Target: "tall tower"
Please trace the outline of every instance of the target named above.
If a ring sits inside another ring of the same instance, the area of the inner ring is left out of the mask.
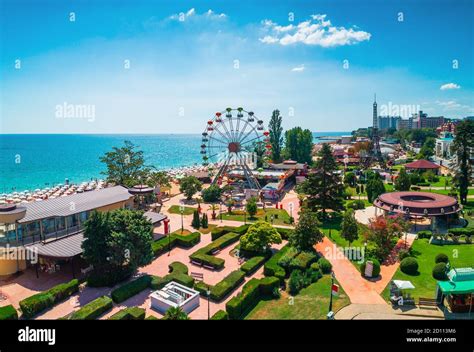
[[[383,159],[380,147],[379,141],[378,120],[377,105],[376,98],[376,94],[374,94],[373,112],[372,141],[372,159],[383,163]]]

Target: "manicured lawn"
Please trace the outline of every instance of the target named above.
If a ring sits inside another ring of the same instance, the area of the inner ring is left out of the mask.
[[[273,225],[290,225],[290,217],[288,213],[283,209],[268,208],[264,211],[263,209],[258,209],[258,211],[254,218],[250,218],[248,213],[246,217],[247,222],[254,222],[260,220],[264,220],[270,222],[272,221],[270,219],[273,214],[274,218]],[[222,220],[228,220],[239,221],[244,222],[245,218],[244,211],[234,210],[231,214],[227,213],[222,213]]]
[[[412,250],[419,264],[419,275],[412,276],[402,273],[399,268],[392,279],[407,280],[412,282],[415,288],[409,292],[415,298],[421,297],[430,298],[434,298],[436,287],[436,281],[432,276],[432,270],[435,264],[435,258],[437,254],[442,253],[448,255],[452,267],[458,268],[465,267],[474,267],[474,244],[450,245],[444,245],[442,246],[429,244],[428,239],[416,239],[413,245]],[[389,284],[381,295],[387,300],[389,300]]]
[[[173,231],[172,234],[184,235],[188,235],[192,233],[194,231],[191,231],[187,229],[186,228],[181,231],[181,227],[180,229]]]
[[[217,227],[217,225],[212,224],[208,224],[208,227],[206,228],[202,228],[202,227],[197,230],[198,231],[202,233],[203,234],[207,234],[211,232],[213,228]]]
[[[437,190],[431,189],[433,190],[425,189],[420,190],[423,192],[428,192],[435,193],[439,194],[448,195],[450,191],[450,187],[449,186],[447,190],[441,189],[443,190]],[[468,195],[474,195],[474,189],[468,189]]]
[[[180,206],[178,205],[172,205],[168,210],[169,213],[176,214],[180,214]],[[196,208],[190,207],[184,207],[183,215],[192,215],[195,210],[197,210]]]
[[[341,221],[332,221],[330,222],[326,222],[321,225],[321,229],[327,238],[329,239],[339,247],[349,247],[349,242],[341,236],[340,232],[341,230]],[[364,226],[361,224],[359,224],[359,236],[357,240],[351,243],[351,247],[363,247],[365,240],[363,236]]]
[[[264,300],[259,302],[256,307],[249,312],[245,319],[270,319],[279,320],[326,319],[326,314],[328,313],[331,279],[329,275],[324,275],[320,280],[301,290],[292,300],[287,292],[282,292],[281,298],[274,300]],[[350,303],[349,299],[340,285],[338,297],[333,297],[333,311],[336,312]]]

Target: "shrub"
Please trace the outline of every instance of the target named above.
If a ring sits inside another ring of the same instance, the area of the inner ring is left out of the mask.
[[[401,249],[398,253],[398,257],[399,261],[403,260],[404,258],[412,256],[411,255],[410,250],[408,249]]]
[[[180,262],[174,262],[169,265],[169,273],[164,277],[152,276],[149,284],[150,288],[154,290],[158,290],[162,288],[167,284],[172,281],[176,282],[191,288],[194,286],[194,279],[188,275],[188,270],[187,266]]]
[[[315,271],[320,271],[320,268],[318,263],[316,261],[314,264],[313,262],[310,266],[310,270],[311,269]]]
[[[229,316],[227,312],[223,310],[219,310],[209,319],[214,320],[228,320],[229,318]]]
[[[326,259],[322,257],[318,260],[318,262],[319,266],[323,274],[327,274],[331,272],[332,270],[332,264]]]
[[[199,213],[196,209],[193,213],[193,219],[191,225],[193,228],[198,229],[200,228],[201,224],[200,215],[199,217]]]
[[[92,301],[81,308],[69,316],[69,320],[92,320],[97,318],[105,312],[111,309],[113,305],[112,299],[106,296],[102,296]]]
[[[264,296],[268,296],[273,295],[274,291],[279,289],[280,282],[278,278],[277,277],[273,277],[269,276],[271,277],[265,277],[261,279],[260,280],[260,287],[259,285],[260,294]]]
[[[121,310],[110,317],[109,320],[144,320],[145,318],[145,309],[138,307],[129,307]]]
[[[299,270],[295,270],[291,272],[290,277],[288,282],[288,286],[290,294],[295,295],[302,289],[304,284],[303,283],[304,278],[303,273]]]
[[[251,275],[261,267],[264,263],[266,259],[266,257],[262,256],[255,256],[250,259],[243,264],[239,269],[246,273],[246,277]]]
[[[190,255],[190,259],[197,262],[207,265],[211,266],[216,269],[220,269],[224,267],[225,262],[223,259],[214,257],[211,253],[215,250],[224,248],[229,245],[235,242],[240,238],[241,234],[230,232],[224,235],[223,235],[216,240],[212,242],[208,245],[198,250]]]
[[[354,210],[365,209],[365,204],[363,200],[355,200],[353,201],[349,201],[346,206],[348,207],[346,208],[350,208]]]
[[[449,233],[456,236],[462,236],[462,235],[466,236],[470,236],[474,235],[474,228],[470,227],[465,227],[467,228],[453,228],[449,229]]]
[[[436,264],[441,263],[446,263],[446,265],[449,261],[449,259],[447,255],[443,253],[438,253],[435,258],[435,262]]]
[[[221,194],[221,190],[219,186],[215,185],[212,185],[207,188],[201,191],[202,199],[203,197],[204,202],[209,203],[215,202],[219,200]]]
[[[20,308],[24,317],[26,318],[30,318],[38,314],[44,310],[53,306],[60,301],[70,296],[79,290],[79,282],[76,278],[67,283],[60,284],[55,286],[48,290],[34,295],[26,298],[19,302]]]
[[[289,245],[285,245],[266,262],[264,266],[264,275],[267,276],[274,276],[280,279],[280,284],[283,284],[285,279],[286,275],[285,269],[278,264],[279,261],[291,247]]]
[[[245,272],[239,270],[235,270],[228,275],[222,280],[218,283],[210,288],[210,298],[216,301],[220,301],[223,299],[243,282],[245,277]]]
[[[167,236],[160,239],[156,241],[152,242],[152,249],[156,257],[166,252],[171,248],[171,249],[176,246],[180,246],[185,248],[189,248],[195,245],[200,242],[201,238],[201,234],[198,232],[194,232],[187,235],[181,235],[176,233],[172,233]]]
[[[415,275],[418,271],[418,263],[416,259],[412,257],[406,257],[408,258],[403,259],[400,264],[400,270],[404,273],[410,275]]]
[[[18,314],[16,310],[13,306],[14,305],[6,305],[8,306],[0,307],[0,320],[17,320],[18,318]]]
[[[298,251],[294,248],[293,247],[289,247],[289,248],[278,261],[278,265],[285,269],[285,270],[288,274],[291,270],[290,269],[290,265],[293,259],[298,255]]]
[[[212,241],[213,241],[219,238],[225,234],[227,233],[226,229],[222,227],[217,227],[213,229],[212,229],[211,233],[211,237]]]
[[[118,288],[114,289],[111,293],[112,300],[116,303],[120,303],[137,294],[149,287],[151,282],[151,278],[148,274],[141,277],[123,285]]]
[[[434,267],[432,271],[432,275],[435,280],[444,281],[445,281],[448,279],[447,274],[447,266],[445,262],[438,262]]]
[[[288,240],[290,236],[294,231],[293,229],[287,228],[275,228],[280,235],[282,239]]]
[[[424,231],[419,231],[417,234],[418,238],[423,239],[423,238],[430,239],[432,236],[433,235],[431,231],[427,230],[422,230]]]
[[[147,317],[146,316],[145,320],[161,320],[155,316],[151,315]]]
[[[373,266],[372,276],[370,277],[378,277],[380,274],[381,269],[380,262],[376,259],[374,258],[367,260],[372,262]],[[365,272],[366,266],[367,261],[364,261],[360,266],[360,271],[363,276],[365,276]]]
[[[175,241],[176,245],[186,248],[188,248],[192,247],[200,242],[201,238],[201,234],[198,232],[193,232],[193,233],[186,235],[174,234],[176,240]]]
[[[317,254],[313,252],[304,251],[300,253],[290,261],[290,270],[292,270],[299,269],[303,271],[307,269],[310,265],[318,259],[318,258]]]

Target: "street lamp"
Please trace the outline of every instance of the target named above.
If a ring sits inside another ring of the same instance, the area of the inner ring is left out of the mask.
[[[181,221],[182,228],[181,226],[181,234],[182,234],[184,230],[183,215],[184,211],[184,207],[181,203],[180,207]]]
[[[332,311],[332,307],[333,295],[332,291],[334,283],[335,275],[333,270],[331,273],[331,283],[330,294],[329,311],[328,316],[331,315]]]
[[[220,202],[220,221],[222,224],[222,199]]]
[[[210,292],[210,288],[208,285],[207,289],[206,294],[207,292],[208,308],[208,320],[210,320],[210,296],[211,290]]]

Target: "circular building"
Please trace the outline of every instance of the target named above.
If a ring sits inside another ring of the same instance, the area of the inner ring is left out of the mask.
[[[373,204],[377,208],[385,212],[385,214],[402,214],[410,218],[424,218],[431,219],[431,224],[433,229],[440,225],[444,225],[449,226],[450,220],[457,217],[457,213],[461,210],[460,206],[456,198],[449,196],[434,193],[405,191],[406,192],[397,192],[385,193],[376,198]]]

